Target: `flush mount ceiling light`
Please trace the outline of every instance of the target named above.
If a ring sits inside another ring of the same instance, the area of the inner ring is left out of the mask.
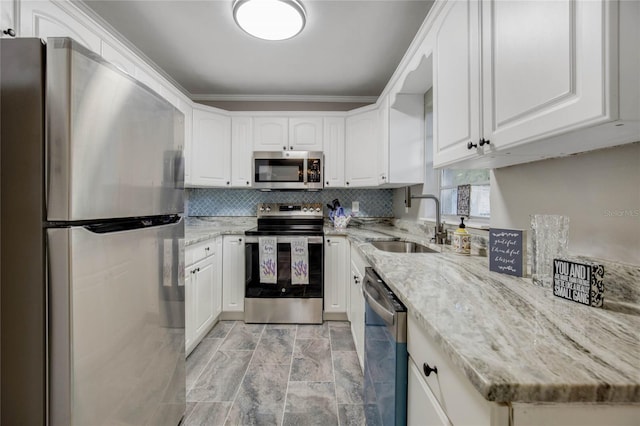
[[[233,5],[233,12],[234,18],[239,27],[249,34],[255,37],[266,40],[283,40],[291,38],[299,34],[304,27],[306,22],[306,13],[300,2],[296,0],[236,0]]]

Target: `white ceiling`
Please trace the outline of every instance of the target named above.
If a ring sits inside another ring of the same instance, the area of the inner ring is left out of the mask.
[[[304,31],[293,39],[276,42],[263,41],[249,36],[236,26],[232,16],[232,0],[83,0],[89,7],[157,65],[196,99],[205,100],[264,99],[290,96],[298,99],[319,100],[341,97],[345,100],[355,101],[378,96],[393,73],[432,5],[431,0],[302,0],[308,19]]]

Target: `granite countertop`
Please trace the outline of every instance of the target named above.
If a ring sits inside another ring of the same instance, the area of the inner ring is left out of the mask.
[[[185,217],[185,246],[189,246],[194,244],[214,238],[221,235],[233,235],[244,234],[245,231],[257,226],[256,217]]]
[[[529,278],[518,278],[489,271],[488,258],[477,256],[460,256],[451,252],[447,246],[437,246],[419,235],[390,226],[369,225],[361,228],[349,227],[344,231],[325,226],[325,236],[344,235],[356,246],[427,332],[465,375],[485,399],[498,402],[534,402],[640,403],[640,316],[627,313],[589,307],[555,297],[551,290],[534,285]],[[255,226],[255,219],[241,218],[209,220],[189,218],[186,230],[186,245],[224,234],[237,234]],[[375,248],[369,241],[401,239],[429,245],[440,253],[405,254],[384,252]],[[637,285],[639,268],[635,268],[632,276],[624,278]]]
[[[518,278],[489,271],[487,257],[457,255],[444,246],[441,253],[415,254],[390,253],[376,249],[368,242],[393,237],[435,246],[414,235],[389,227],[372,227],[368,229],[349,228],[340,232],[327,227],[325,235],[346,235],[361,251],[373,267],[440,347],[462,371],[485,399],[498,402],[571,402],[640,403],[640,316],[585,306],[553,296],[551,289],[536,286],[527,278]]]

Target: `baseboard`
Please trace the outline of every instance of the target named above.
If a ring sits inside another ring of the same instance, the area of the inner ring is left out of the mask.
[[[347,315],[346,313],[338,312],[323,312],[323,320],[328,321],[347,321],[348,319]]]

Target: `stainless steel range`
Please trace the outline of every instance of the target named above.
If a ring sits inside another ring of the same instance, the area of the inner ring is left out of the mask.
[[[258,205],[257,219],[258,227],[245,232],[246,252],[245,323],[283,323],[318,324],[322,323],[323,302],[323,283],[324,256],[323,249],[323,213],[321,204],[286,204],[264,203]]]

